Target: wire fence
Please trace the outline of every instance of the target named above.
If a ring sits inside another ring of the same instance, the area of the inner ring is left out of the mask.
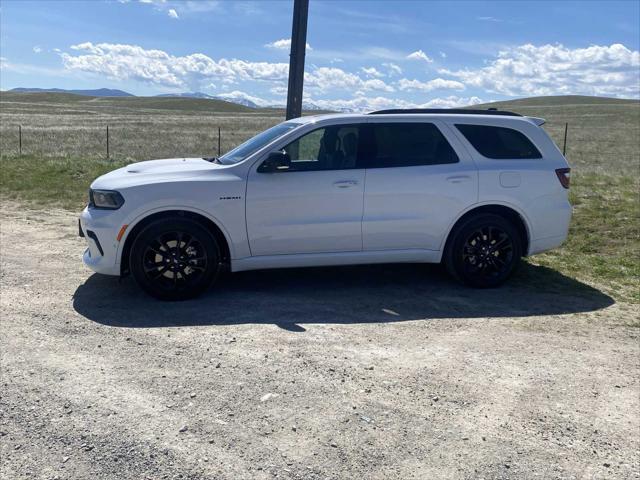
[[[263,117],[258,120],[228,117],[226,121],[216,125],[210,122],[179,125],[163,122],[133,124],[129,122],[119,124],[53,125],[49,122],[39,125],[3,125],[0,129],[0,151],[7,156],[73,157],[104,160],[135,161],[156,158],[211,156],[223,154],[257,133],[281,121],[279,117]],[[640,133],[637,128],[627,131],[584,128],[583,125],[566,122],[549,122],[544,127],[574,167],[605,168],[613,165],[625,169],[640,170]]]
[[[228,138],[223,138],[224,132],[220,126],[214,127],[211,133],[190,132],[187,136],[191,141],[186,141],[185,135],[175,135],[176,132],[163,133],[156,131],[152,134],[144,129],[137,132],[128,127],[120,128],[105,124],[102,132],[95,128],[90,129],[84,128],[74,132],[31,126],[18,125],[14,134],[5,128],[2,132],[2,151],[3,155],[68,156],[79,156],[83,157],[126,160],[154,153],[159,156],[173,152],[182,156],[186,151],[218,156],[232,148],[242,137],[227,131]]]
[[[212,156],[224,153],[256,134],[282,121],[278,114],[227,114],[211,115],[157,113],[121,112],[113,116],[86,110],[52,114],[48,112],[24,112],[17,108],[13,111],[4,107],[0,112],[0,153],[4,156],[30,156],[129,161],[149,159],[191,156]]]

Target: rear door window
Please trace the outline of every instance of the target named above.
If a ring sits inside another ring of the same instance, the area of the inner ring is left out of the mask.
[[[522,133],[514,129],[503,127],[482,125],[462,124],[456,124],[456,128],[460,131],[473,147],[482,155],[488,158],[495,159],[538,159],[543,157],[534,144]]]
[[[366,147],[367,168],[387,168],[432,165],[454,163],[458,162],[459,158],[449,143],[437,127],[431,123],[415,122],[413,123],[372,123],[368,125]]]

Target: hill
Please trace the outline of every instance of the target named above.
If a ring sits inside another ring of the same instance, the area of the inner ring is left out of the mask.
[[[107,110],[111,109],[120,111],[131,110],[178,110],[187,113],[207,112],[214,113],[240,113],[254,111],[254,109],[223,100],[185,97],[147,97],[125,96],[95,96],[75,94],[66,92],[23,92],[7,91],[0,93],[0,100],[4,109],[9,108],[15,103],[21,104],[21,108],[29,108],[28,103],[33,107],[39,107],[56,110],[60,113],[65,113],[64,105],[79,108]]]
[[[471,107],[469,108],[474,108],[493,107],[503,109],[507,106],[522,107],[526,108],[533,107],[557,107],[580,106],[622,105],[636,105],[640,104],[640,100],[590,96],[569,95],[563,96],[542,96],[518,99],[492,102]]]
[[[53,88],[49,89],[37,88],[15,88],[8,91],[19,93],[65,93],[88,96],[101,97],[130,97],[135,95],[121,90],[104,88],[84,90],[74,89],[65,89]]]

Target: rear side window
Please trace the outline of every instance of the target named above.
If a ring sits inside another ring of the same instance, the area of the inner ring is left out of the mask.
[[[479,153],[488,158],[495,159],[538,159],[543,157],[539,151],[531,141],[522,133],[514,129],[494,126],[463,124],[456,124],[456,127]]]
[[[459,161],[458,157],[453,149],[446,139],[434,124],[428,123],[369,123],[366,156],[368,168],[383,168],[416,166],[455,163]]]

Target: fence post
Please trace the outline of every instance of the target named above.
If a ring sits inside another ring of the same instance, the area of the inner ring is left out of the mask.
[[[109,127],[107,124],[106,129],[106,152],[107,160],[111,159],[110,158],[109,145]]]
[[[564,138],[563,149],[563,156],[567,155],[566,154],[567,138],[568,126],[568,122],[566,123],[565,124]]]
[[[219,126],[218,127],[218,140],[217,151],[217,155],[220,156],[221,152],[221,130]]]
[[[19,154],[21,157],[22,153],[22,132],[21,125],[19,125]]]

